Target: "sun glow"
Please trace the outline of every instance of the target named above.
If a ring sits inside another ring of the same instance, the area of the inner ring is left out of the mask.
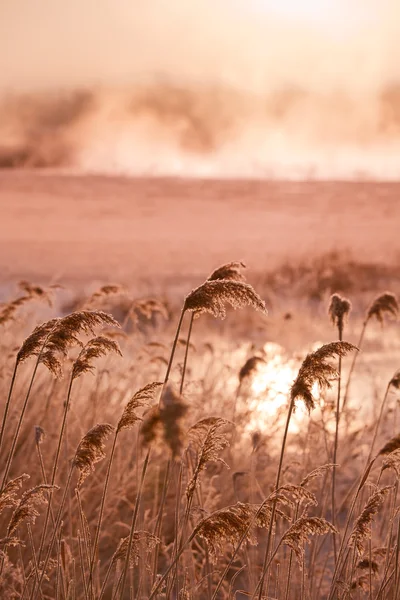
[[[255,7],[263,11],[297,21],[299,20],[316,23],[331,22],[332,18],[343,17],[343,12],[344,4],[339,0],[253,0]]]
[[[290,389],[297,375],[302,362],[300,357],[289,357],[282,346],[270,342],[264,345],[262,356],[264,362],[260,361],[251,376],[249,383],[249,394],[246,399],[246,409],[250,416],[248,429],[252,431],[257,430],[261,433],[266,432],[271,433],[275,428],[280,431],[286,418],[289,405]],[[303,403],[299,401],[292,416],[289,429],[293,433],[299,432],[304,421],[308,417],[308,413]],[[320,399],[318,386],[316,383],[313,388],[313,394],[316,399]]]

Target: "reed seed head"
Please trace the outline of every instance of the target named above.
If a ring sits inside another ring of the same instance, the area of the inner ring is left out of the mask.
[[[58,319],[45,341],[44,347],[40,353],[40,361],[58,378],[62,377],[62,369],[63,359],[67,357],[69,349],[75,346],[84,346],[78,337],[79,334],[94,335],[96,327],[111,326],[120,327],[118,323],[112,316],[100,311],[79,311],[70,314],[65,317]]]
[[[318,504],[315,494],[309,491],[308,489],[301,485],[285,484],[279,488],[279,494],[288,493],[295,499],[297,503],[301,503],[305,506],[310,506],[308,505],[317,506]]]
[[[106,337],[98,336],[98,337],[91,339],[82,349],[78,357],[73,365],[72,374],[72,379],[76,379],[81,375],[88,372],[93,373],[95,368],[92,364],[93,360],[107,355],[108,353],[113,352],[121,356],[122,356],[118,343]]]
[[[398,434],[398,435],[390,439],[381,449],[378,454],[379,455],[386,455],[400,449],[400,434]]]
[[[15,320],[18,309],[33,300],[45,300],[51,307],[52,301],[52,290],[43,288],[39,286],[35,286],[25,281],[20,282],[19,286],[25,293],[25,295],[4,304],[0,308],[0,326]]]
[[[382,471],[387,469],[391,469],[396,472],[396,477],[400,479],[400,448],[395,450],[387,454],[382,463]]]
[[[147,531],[135,531],[133,533],[129,559],[129,565],[133,568],[139,564],[140,558],[151,552],[162,541],[153,534]],[[129,542],[129,535],[121,540],[112,558],[112,565],[119,561],[125,561],[128,550]]]
[[[331,387],[331,381],[338,377],[337,369],[325,361],[335,356],[344,357],[348,352],[358,349],[350,343],[339,341],[326,344],[321,347],[316,351],[307,355],[300,368],[298,375],[291,388],[290,396],[293,403],[299,398],[303,399],[309,412],[315,408],[315,400],[312,393],[312,387],[316,382],[321,389],[326,389]]]
[[[97,306],[98,306],[111,297],[124,293],[125,291],[124,287],[120,285],[116,284],[109,284],[101,287],[90,296],[87,300],[84,305],[84,310],[92,310]]]
[[[160,314],[166,321],[169,317],[169,313],[166,304],[156,299],[150,298],[146,298],[148,299],[136,300],[131,307],[128,313],[129,316],[134,323],[138,323],[138,314],[149,320],[156,314]]]
[[[198,457],[196,466],[193,475],[186,488],[186,495],[189,499],[193,494],[199,482],[199,477],[208,462],[219,462],[229,468],[225,461],[219,455],[229,444],[229,440],[225,431],[227,426],[232,424],[225,419],[216,417],[209,417],[201,420],[197,423],[189,430],[188,435],[190,442],[198,448]]]
[[[322,477],[327,471],[339,466],[338,464],[328,463],[329,464],[322,465],[313,470],[303,478],[304,479],[300,482],[300,486],[304,487],[308,485],[312,480],[318,477]]]
[[[84,436],[78,446],[73,462],[74,466],[80,471],[80,474],[77,485],[77,489],[81,486],[83,482],[90,473],[94,471],[94,465],[98,462],[105,458],[105,441],[114,430],[114,426],[107,424],[97,424]]]
[[[377,561],[375,560],[370,560],[369,558],[365,557],[357,563],[357,567],[356,568],[360,570],[367,570],[371,569],[372,573],[376,575],[379,571],[379,565]]]
[[[46,435],[44,430],[43,428],[39,426],[35,426],[35,443],[38,445],[40,445],[43,441]]]
[[[315,517],[310,517],[305,514],[294,522],[285,533],[282,540],[284,544],[290,547],[293,550],[301,570],[303,566],[303,560],[305,553],[305,544],[310,542],[310,535],[323,535],[327,533],[338,534],[337,530],[333,525],[323,518]]]
[[[368,322],[371,318],[375,318],[382,324],[385,315],[390,316],[397,318],[399,311],[399,304],[397,298],[394,294],[389,292],[386,292],[376,298],[371,305],[367,311],[366,322]]]
[[[391,486],[386,486],[376,490],[367,501],[361,513],[355,521],[348,543],[349,547],[354,547],[358,555],[361,556],[364,551],[364,545],[367,540],[371,538],[371,525],[374,517],[378,512],[384,501],[385,497],[393,487]]]
[[[49,335],[57,324],[59,323],[60,319],[52,319],[42,324],[37,326],[30,335],[26,338],[17,354],[17,362],[20,363],[32,356],[38,356]]]
[[[347,318],[350,312],[351,308],[351,302],[347,299],[342,297],[338,294],[333,294],[331,298],[328,312],[332,323],[338,327],[339,334],[341,338],[343,332],[345,319]]]
[[[39,514],[36,506],[47,502],[47,492],[50,492],[59,489],[58,486],[45,484],[41,484],[27,491],[23,494],[12,515],[7,530],[7,537],[13,536],[19,526],[24,522],[34,524]]]
[[[392,378],[389,383],[389,386],[391,386],[398,390],[400,389],[400,370],[398,370]]]
[[[253,529],[256,527],[267,528],[270,521],[272,510],[271,502],[265,502],[262,506],[240,502],[217,511],[200,521],[193,533],[206,541],[211,557],[214,561],[219,552],[223,552],[227,541],[233,545],[236,545],[244,534],[246,539],[251,544],[255,545],[257,543]],[[278,508],[275,514],[278,516],[285,516]]]
[[[266,364],[266,360],[256,355],[249,358],[241,368],[238,375],[240,384],[246,379],[250,377],[257,372],[257,368],[262,364]]]
[[[163,384],[160,382],[153,382],[138,390],[127,404],[119,421],[117,427],[117,434],[123,429],[131,429],[137,422],[143,419],[136,414],[136,409],[152,404],[156,399],[158,393]]]
[[[0,513],[5,509],[17,505],[16,495],[21,488],[25,480],[29,479],[31,477],[27,474],[23,474],[7,482],[0,494]]]
[[[213,271],[208,278],[208,281],[219,280],[229,280],[236,281],[245,282],[246,279],[244,275],[241,271],[242,269],[246,268],[246,264],[240,261],[236,262],[234,261],[222,265]]]
[[[195,289],[185,298],[184,309],[194,312],[196,317],[204,313],[209,313],[218,318],[224,319],[226,315],[226,303],[236,309],[244,308],[246,306],[250,306],[266,314],[268,313],[264,302],[256,292],[251,285],[240,281],[224,280],[215,280],[211,281],[207,280],[202,285]]]

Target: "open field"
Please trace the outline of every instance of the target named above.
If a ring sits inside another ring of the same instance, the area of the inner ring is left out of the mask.
[[[333,250],[348,251],[358,260],[388,263],[398,259],[400,252],[399,183],[311,183],[181,179],[133,179],[118,177],[75,176],[18,172],[2,172],[0,178],[0,281],[23,278],[47,281],[51,278],[66,281],[109,280],[130,283],[148,278],[198,276],[233,258],[244,260],[254,272],[269,270],[288,259],[319,256]]]
[[[246,599],[303,600],[398,599],[400,590],[398,484],[400,457],[398,284],[400,247],[396,184],[355,183],[279,183],[178,180],[155,180],[6,173],[0,179],[1,224],[0,387],[0,597],[5,599],[122,600],[132,599],[221,600]],[[249,268],[234,264],[204,281],[220,263],[243,259]],[[352,300],[352,310],[340,297],[331,305],[334,291]],[[343,315],[343,339],[360,349],[338,342]],[[65,289],[47,287],[53,283],[67,284]],[[123,285],[100,288],[107,281]],[[183,327],[177,326],[183,305]],[[193,286],[201,286],[197,293],[188,295]],[[221,305],[229,305],[224,320]],[[191,321],[191,313],[204,313]]]

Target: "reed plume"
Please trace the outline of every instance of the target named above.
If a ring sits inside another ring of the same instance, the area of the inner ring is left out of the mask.
[[[91,295],[86,301],[83,307],[84,310],[93,310],[93,308],[101,304],[111,296],[115,296],[125,292],[125,290],[123,286],[116,284],[108,284],[102,286]]]
[[[20,307],[24,305],[33,298],[30,296],[23,296],[9,302],[2,307],[0,311],[0,325],[4,325],[9,322],[15,320],[16,313]]]
[[[354,547],[358,555],[362,556],[364,549],[364,545],[367,540],[371,538],[371,526],[373,518],[378,512],[383,503],[386,496],[392,488],[392,486],[386,486],[375,490],[367,501],[361,513],[356,519],[351,533],[349,537],[348,544],[349,547]]]
[[[285,533],[282,538],[282,542],[293,550],[301,570],[303,566],[303,561],[305,554],[305,544],[310,542],[309,537],[312,535],[323,535],[327,533],[338,534],[337,528],[323,518],[315,517],[310,517],[306,514],[296,520]]]
[[[382,471],[387,469],[391,469],[395,471],[397,478],[400,478],[400,448],[393,451],[386,455],[382,463]]]
[[[132,305],[127,315],[135,322],[139,321],[137,314],[141,315],[147,319],[151,319],[153,315],[158,313],[165,319],[169,319],[169,313],[167,307],[165,303],[153,298],[147,298],[140,300],[135,300]]]
[[[150,532],[146,531],[136,531],[133,533],[130,551],[129,562],[130,567],[136,567],[139,563],[139,559],[143,557],[143,551],[149,553],[162,541]],[[111,563],[114,564],[118,561],[125,561],[126,559],[129,543],[129,535],[120,541],[117,549],[111,559]]]
[[[240,282],[244,283],[246,279],[244,275],[241,271],[242,268],[246,268],[243,262],[234,261],[222,265],[213,271],[207,279],[207,281],[228,280]],[[182,393],[184,385],[189,349],[191,335],[193,326],[193,322],[197,312],[192,312],[191,314],[184,359],[181,380],[180,393]]]
[[[291,388],[290,395],[293,402],[301,397],[310,413],[315,407],[315,399],[311,390],[316,382],[322,390],[331,387],[331,381],[337,378],[338,374],[337,369],[325,361],[330,358],[337,356],[343,357],[349,352],[358,348],[347,342],[340,341],[326,344],[321,347],[316,351],[307,355],[300,368],[298,375]]]
[[[117,434],[123,429],[131,429],[137,422],[143,419],[137,415],[135,411],[139,408],[152,404],[156,399],[156,397],[163,384],[160,382],[153,382],[138,390],[127,404],[117,425]]]
[[[246,280],[245,276],[241,270],[247,266],[241,261],[233,261],[222,265],[213,271],[207,279],[210,281],[221,280],[229,280],[234,281],[245,282]]]
[[[26,338],[17,354],[17,362],[20,364],[32,356],[38,356],[42,347],[49,335],[57,324],[59,323],[60,319],[55,318],[37,326],[30,335]]]
[[[88,431],[79,444],[72,464],[78,469],[80,473],[77,487],[79,488],[88,475],[94,471],[94,465],[98,462],[105,458],[105,441],[114,430],[114,426],[107,424],[98,424]]]
[[[398,370],[392,378],[389,383],[389,386],[391,386],[395,388],[396,389],[400,389],[400,370]]]
[[[46,434],[43,428],[39,426],[35,426],[35,442],[38,446],[39,445],[43,442],[46,435]]]
[[[28,295],[34,298],[40,299],[46,301],[49,306],[53,306],[53,296],[54,290],[60,289],[63,287],[58,284],[49,285],[51,286],[45,288],[41,286],[33,284],[30,282],[25,280],[21,280],[18,284],[19,288]]]
[[[400,434],[398,434],[398,435],[389,440],[381,449],[378,453],[378,457],[380,455],[386,455],[400,449]]]
[[[78,336],[79,334],[94,335],[96,327],[107,326],[112,326],[119,327],[118,323],[112,316],[100,311],[78,311],[70,314],[58,320],[48,336],[43,349],[40,354],[39,361],[45,365],[55,377],[59,378],[63,376],[62,365],[62,359],[66,358],[71,347],[83,345]]]
[[[366,315],[366,321],[368,322],[370,319],[375,318],[383,325],[384,316],[392,316],[395,318],[397,318],[399,311],[399,304],[397,298],[394,294],[389,292],[385,292],[376,298],[372,303],[368,309]]]
[[[367,570],[371,569],[372,573],[376,575],[379,571],[379,565],[377,561],[375,560],[371,560],[367,557],[365,557],[357,563],[356,568],[360,570]]]
[[[187,498],[191,497],[199,481],[199,477],[208,462],[219,462],[229,468],[225,461],[218,455],[230,444],[226,434],[223,430],[231,423],[225,419],[216,417],[210,417],[201,420],[188,430],[188,438],[199,450],[197,462],[193,475],[186,488],[186,494]]]
[[[45,484],[41,484],[25,492],[18,503],[11,517],[7,530],[7,537],[12,537],[16,530],[24,521],[28,523],[34,524],[39,513],[35,505],[45,504],[47,500],[46,492],[59,489],[58,486]]]
[[[0,326],[15,320],[18,309],[33,300],[44,300],[50,305],[52,304],[51,299],[52,290],[44,288],[40,286],[33,285],[25,281],[23,281],[18,285],[25,294],[3,305],[0,309]]]
[[[347,299],[342,297],[338,294],[334,293],[331,297],[330,303],[328,311],[332,323],[338,327],[339,335],[339,339],[342,339],[344,324],[345,320],[350,312],[351,308],[351,302]]]
[[[76,379],[81,375],[88,372],[94,373],[94,367],[92,364],[92,360],[105,356],[110,352],[114,352],[120,356],[122,356],[118,343],[103,336],[98,336],[98,337],[91,339],[82,349],[77,359],[74,361],[72,373],[72,379]]]
[[[268,526],[271,516],[271,503],[264,503],[263,506],[239,502],[235,504],[217,511],[202,520],[194,529],[192,536],[198,536],[206,541],[212,559],[216,558],[217,554],[224,551],[224,545],[227,541],[233,545],[238,543],[244,535],[246,541],[253,545],[257,543],[254,533],[253,527],[264,528]],[[286,518],[286,515],[278,510],[278,514]]]
[[[257,368],[262,364],[266,364],[266,361],[261,357],[256,355],[247,359],[243,366],[241,368],[238,375],[239,383],[242,383],[246,379],[250,377],[257,372]]]
[[[196,317],[204,313],[210,313],[216,318],[224,319],[226,315],[226,303],[235,309],[239,309],[249,305],[267,315],[265,303],[255,291],[251,285],[240,281],[224,280],[205,281],[202,285],[195,289],[186,297],[184,305],[184,311],[188,310],[194,312]]]
[[[328,463],[324,465],[322,465],[313,470],[303,478],[299,485],[303,487],[307,485],[314,479],[318,477],[322,477],[327,471],[332,469],[335,466],[340,466],[338,465],[333,465],[332,463]]]
[[[310,505],[315,506],[319,505],[318,504],[315,494],[310,491],[302,485],[286,484],[279,488],[279,495],[285,494],[285,498],[287,498],[286,494],[289,493],[296,501],[299,504],[303,503],[305,507]]]
[[[25,480],[29,479],[31,477],[27,474],[23,474],[7,482],[3,489],[0,493],[0,514],[4,509],[9,508],[17,504],[16,496],[18,492],[21,488]]]

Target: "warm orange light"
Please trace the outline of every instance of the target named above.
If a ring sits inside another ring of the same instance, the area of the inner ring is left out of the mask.
[[[256,6],[269,12],[282,16],[298,20],[305,20],[311,22],[321,22],[328,21],[340,13],[341,13],[341,2],[337,0],[253,0]]]

